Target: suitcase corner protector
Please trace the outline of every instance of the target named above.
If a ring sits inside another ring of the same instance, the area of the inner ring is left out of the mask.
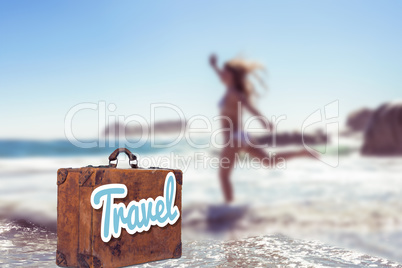
[[[56,253],[56,264],[59,266],[67,267],[68,266],[65,254],[64,255],[61,251],[57,250]]]
[[[182,242],[180,241],[176,246],[176,247],[173,254],[173,258],[180,258],[182,254]]]
[[[68,173],[68,169],[64,168],[60,168],[57,172],[57,185],[60,185],[64,183],[67,177]]]
[[[174,170],[174,174],[176,179],[176,182],[180,185],[182,185],[182,181],[183,173],[181,170]]]

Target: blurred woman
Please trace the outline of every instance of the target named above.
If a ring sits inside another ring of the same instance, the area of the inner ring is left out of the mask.
[[[210,58],[210,64],[215,71],[226,88],[225,94],[219,104],[222,119],[222,128],[230,131],[224,132],[224,147],[221,153],[221,159],[219,175],[225,201],[229,204],[233,199],[233,192],[230,180],[230,174],[233,169],[236,156],[241,150],[249,154],[253,157],[257,157],[264,166],[272,166],[272,158],[261,148],[256,147],[252,138],[248,136],[246,132],[244,132],[241,120],[242,111],[247,110],[261,122],[269,131],[273,131],[273,125],[260,112],[252,103],[251,99],[256,93],[249,79],[249,75],[254,74],[259,69],[264,67],[257,63],[249,62],[240,59],[236,59],[226,62],[221,70],[217,64],[217,58],[214,54]],[[306,150],[299,151],[282,153],[277,153],[274,157],[286,159],[299,156],[310,156]]]

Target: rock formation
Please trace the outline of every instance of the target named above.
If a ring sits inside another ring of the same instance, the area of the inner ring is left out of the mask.
[[[400,102],[392,102],[384,104],[374,111],[370,119],[364,134],[364,143],[361,150],[362,154],[367,155],[402,155],[402,101]]]
[[[353,112],[348,116],[346,124],[348,128],[349,131],[353,132],[357,132],[364,131],[366,128],[368,124],[373,113],[373,110],[368,108],[362,108],[358,110]]]

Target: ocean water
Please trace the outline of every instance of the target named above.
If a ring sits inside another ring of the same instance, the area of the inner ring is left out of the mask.
[[[245,166],[234,170],[232,178],[236,202],[229,206],[222,205],[223,201],[217,174],[217,168],[206,160],[217,158],[217,150],[195,151],[185,144],[179,144],[173,149],[152,149],[149,145],[133,150],[140,157],[140,166],[167,166],[184,169],[182,225],[183,229],[183,258],[147,264],[143,266],[234,266],[329,267],[402,267],[402,158],[376,158],[362,157],[356,152],[357,145],[347,143],[341,149],[338,167],[333,168],[317,160],[301,158],[288,161],[285,167],[273,169],[259,169]],[[115,148],[91,149],[78,149],[64,141],[45,142],[23,141],[1,141],[0,156],[0,265],[7,267],[23,266],[28,267],[54,267],[56,243],[56,203],[57,197],[56,172],[59,167],[77,167],[107,164],[107,156]],[[119,167],[128,168],[127,160],[123,157],[119,162]],[[172,152],[180,155],[183,159],[175,159]],[[204,161],[198,161],[201,154]]]

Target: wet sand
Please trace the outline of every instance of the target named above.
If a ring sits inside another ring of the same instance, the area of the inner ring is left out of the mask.
[[[371,256],[361,253],[327,245],[317,241],[308,241],[290,238],[283,235],[265,235],[235,240],[224,241],[210,240],[201,240],[197,241],[183,240],[183,258],[166,260],[148,263],[136,266],[137,267],[214,267],[218,266],[229,267],[402,267],[401,264],[382,258]],[[0,267],[55,267],[55,254],[57,243],[57,237],[56,232],[21,221],[12,221],[0,220]]]

